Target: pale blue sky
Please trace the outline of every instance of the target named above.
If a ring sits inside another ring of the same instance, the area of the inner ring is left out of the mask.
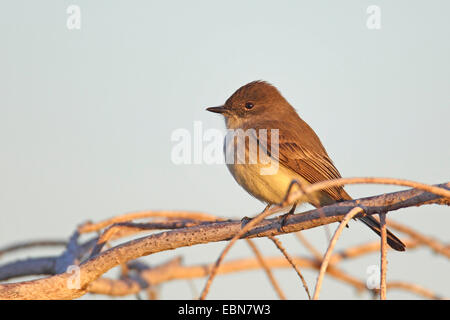
[[[194,121],[202,121],[204,128],[224,128],[223,120],[217,115],[206,112],[204,107],[222,104],[238,87],[252,80],[263,79],[273,83],[317,133],[343,176],[383,176],[405,178],[428,183],[446,182],[450,177],[449,119],[450,115],[450,26],[448,1],[278,1],[164,1],[11,1],[0,2],[0,245],[31,238],[68,237],[78,223],[91,219],[95,221],[121,213],[147,209],[176,209],[199,210],[227,217],[252,216],[262,209],[263,205],[243,191],[234,181],[224,165],[174,165],[171,161],[171,133],[178,128],[193,129]],[[450,297],[447,260],[421,249],[403,253],[390,252],[388,279],[412,281]],[[263,272],[249,272],[218,278],[212,288],[210,298],[276,298]],[[389,217],[448,242],[449,208],[430,206],[393,212]],[[186,248],[149,257],[148,261],[156,263],[178,253],[184,255],[186,264],[210,262],[216,259],[225,243]],[[286,269],[275,273],[290,299],[304,299],[305,294],[294,272]],[[340,248],[359,242],[378,239],[361,224],[353,222],[338,244]],[[326,277],[322,298],[369,298],[368,294],[357,297],[353,290]],[[365,280],[367,267],[379,263],[379,256],[375,254],[341,265],[355,276]],[[163,287],[162,298],[192,298],[189,286],[182,281]],[[400,189],[390,186],[351,186],[346,189],[356,198]],[[71,3],[81,7],[81,30],[68,31],[66,9]],[[381,30],[368,30],[366,8],[373,3],[381,7]],[[291,235],[280,237],[290,253],[305,254],[304,248]],[[327,245],[323,229],[304,232],[322,250]],[[233,249],[229,258],[252,255],[243,242]],[[269,254],[279,255],[269,240],[261,239],[256,243]],[[393,298],[412,298],[416,296],[394,291],[388,295]],[[316,272],[305,271],[310,288],[314,286]],[[199,292],[205,281],[201,279],[194,282]]]

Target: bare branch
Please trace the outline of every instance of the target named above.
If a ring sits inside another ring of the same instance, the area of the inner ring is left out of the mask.
[[[319,274],[315,288],[313,299],[316,300],[319,298],[320,291],[323,279],[329,263],[331,256],[333,250],[341,233],[349,221],[359,213],[363,212],[363,208],[357,207],[351,210],[348,214],[346,214],[344,218],[335,232],[330,242],[327,250],[325,254],[321,265]]]
[[[430,247],[434,251],[439,254],[441,254],[450,259],[450,247],[448,244],[444,244],[433,238],[424,235],[416,231],[411,228],[391,220],[387,220],[387,224],[394,229],[406,234],[420,242]]]
[[[78,228],[79,233],[87,233],[97,231],[102,229],[110,225],[123,222],[126,222],[139,219],[158,217],[164,217],[182,219],[187,219],[207,221],[216,221],[220,219],[215,216],[206,213],[200,212],[176,211],[169,211],[165,210],[163,211],[146,211],[134,212],[113,217],[109,219],[96,223],[87,222],[82,225]]]
[[[249,239],[246,239],[247,242],[249,246],[250,246],[261,266],[264,270],[269,279],[269,280],[274,288],[275,292],[276,292],[281,300],[286,300],[286,296],[285,295],[281,289],[278,283],[274,277],[272,272],[270,268],[267,264],[264,257],[263,256],[253,241]]]
[[[0,285],[0,298],[9,299],[70,299],[78,297],[89,291],[89,285],[107,271],[114,267],[135,259],[158,252],[204,243],[230,240],[238,235],[242,238],[264,237],[282,234],[280,226],[283,219],[278,218],[263,220],[257,223],[252,220],[242,228],[242,221],[230,220],[225,220],[208,215],[210,223],[153,234],[123,243],[92,257],[80,264],[80,288],[71,289],[66,285],[73,275],[64,272],[68,265],[75,263],[80,256],[79,252],[75,253],[82,246],[77,243],[78,236],[74,234],[65,253],[59,257],[57,272],[63,272],[50,277],[24,282],[4,284]],[[434,203],[447,204],[447,200],[436,194],[414,189],[372,197],[343,202],[303,213],[290,216],[284,220],[283,231],[288,232],[294,232],[341,221],[350,210],[358,206],[364,208],[365,214],[373,214],[392,211],[407,207]],[[97,224],[89,224],[86,230],[81,227],[81,233],[88,229],[95,231],[116,222],[114,218],[101,226]],[[185,212],[185,216],[179,211],[177,217],[181,219],[193,219],[192,213]],[[435,186],[441,191],[450,189],[450,183]],[[151,214],[134,215],[140,219],[145,215],[155,216],[155,211]],[[275,211],[267,210],[266,214],[270,214]],[[175,215],[165,214],[173,219]],[[448,245],[443,248],[448,250]],[[30,274],[35,274],[30,270]]]
[[[269,236],[269,239],[272,240],[279,250],[282,252],[286,259],[292,266],[298,275],[301,280],[301,281],[306,292],[309,300],[311,300],[311,296],[306,282],[299,268],[295,263],[294,261],[287,252],[278,239],[272,236]]]
[[[407,282],[396,281],[392,281],[388,283],[387,282],[387,287],[389,290],[394,289],[402,289],[430,299],[445,299],[428,289],[422,287],[416,284],[409,283]]]
[[[141,277],[147,280],[153,286],[169,281],[194,279],[198,278],[202,278],[208,275],[213,265],[202,265],[184,266],[179,263],[179,259],[174,259],[162,265],[152,268],[147,268],[141,273]],[[139,288],[140,284],[128,278],[125,283],[122,279],[117,280],[105,278],[100,278],[91,283],[89,287],[89,293],[102,294],[114,296],[123,296],[137,293],[146,286]],[[218,270],[218,274],[220,275],[244,271],[256,270],[262,267],[257,258],[245,258],[222,263]],[[387,284],[388,290],[395,289],[405,290],[426,298],[435,299],[441,299],[443,298],[427,289],[411,283],[396,281]],[[344,283],[354,286],[358,291],[367,290],[365,282],[340,271],[330,271],[334,268],[329,268],[327,272],[328,275]],[[271,268],[290,268],[293,266],[283,257],[265,257],[266,264]],[[321,265],[308,258],[298,257],[292,257],[295,264],[303,268],[314,269],[319,269]],[[113,287],[117,284],[117,288]]]
[[[288,203],[295,203],[299,199],[305,194],[309,194],[318,191],[328,188],[333,187],[341,186],[349,184],[383,184],[392,185],[407,186],[419,190],[421,190],[438,195],[444,198],[450,199],[450,191],[442,185],[438,186],[433,186],[413,181],[401,179],[391,178],[362,177],[364,178],[343,178],[328,180],[305,186],[303,190],[301,189],[295,192],[291,192],[287,197]]]
[[[381,234],[380,243],[380,254],[381,258],[380,275],[380,299],[382,300],[386,300],[386,283],[387,261],[387,233],[385,213],[381,213],[379,214],[380,218]]]
[[[237,231],[235,235],[233,236],[228,244],[222,252],[216,262],[208,278],[204,288],[200,297],[200,300],[204,300],[209,291],[212,281],[217,273],[218,268],[220,264],[223,260],[225,256],[231,248],[235,242],[254,226],[256,225],[266,217],[274,213],[270,208],[270,206],[267,206],[264,211],[255,217],[245,224],[243,228]]]
[[[0,249],[0,257],[5,254],[21,250],[39,247],[56,247],[65,246],[67,245],[67,241],[59,240],[30,240],[1,248]]]

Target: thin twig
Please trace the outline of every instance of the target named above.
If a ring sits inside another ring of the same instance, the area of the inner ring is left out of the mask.
[[[389,290],[394,289],[402,289],[430,299],[434,299],[438,300],[440,299],[444,299],[442,296],[438,295],[430,290],[422,287],[416,284],[406,282],[398,281],[392,281],[387,283],[387,287]]]
[[[254,242],[250,239],[246,239],[246,241],[254,253],[257,259],[261,265],[275,290],[281,300],[286,300],[286,297],[278,283],[274,277],[274,276],[270,268],[267,264],[263,256],[259,250]]]
[[[387,219],[387,225],[391,227],[396,230],[406,234],[415,239],[428,246],[437,253],[441,254],[450,259],[450,246],[442,243],[436,239],[422,234],[407,226],[391,220],[392,219]]]
[[[380,299],[382,300],[386,300],[386,283],[387,261],[387,235],[386,220],[385,213],[381,213],[379,214],[380,218],[381,236],[380,253],[381,258],[380,275]]]
[[[421,190],[435,194],[440,196],[446,198],[450,199],[450,190],[438,186],[434,186],[413,181],[409,180],[390,178],[362,177],[364,178],[355,177],[357,178],[341,178],[323,181],[314,184],[308,185],[303,190],[293,191],[288,195],[287,200],[290,203],[294,203],[306,194],[308,194],[328,188],[340,186],[350,184],[382,184],[393,185],[406,186]]]
[[[329,265],[330,266],[334,265],[345,259],[350,259],[358,257],[367,254],[375,252],[380,251],[381,244],[379,240],[371,242],[362,244],[342,250],[333,254],[330,260]],[[411,238],[412,239],[401,239],[407,247],[408,251],[417,247],[424,244],[419,242],[415,239]],[[389,246],[388,249],[392,249]]]
[[[78,229],[79,233],[83,233],[94,232],[102,229],[110,225],[117,223],[126,222],[138,219],[150,218],[155,217],[162,217],[183,219],[187,219],[207,221],[214,221],[223,220],[213,215],[201,212],[175,211],[160,210],[162,211],[147,211],[133,212],[117,216],[95,223],[88,222],[81,225]]]
[[[304,288],[307,294],[309,300],[311,300],[310,292],[306,282],[299,268],[295,263],[294,261],[287,252],[278,239],[272,236],[269,236],[269,239],[272,240],[279,250],[282,252],[286,259],[292,266],[297,273],[301,280]]]
[[[232,246],[237,240],[254,226],[272,213],[272,210],[270,210],[270,206],[267,206],[261,213],[246,223],[243,228],[238,231],[229,242],[217,260],[212,269],[204,288],[200,297],[200,300],[204,300],[209,291],[212,281],[217,273],[218,268],[223,260],[225,256],[231,248]]]
[[[187,282],[191,292],[192,298],[192,299],[196,299],[199,295],[197,288],[194,283],[193,280],[189,279],[188,278]]]
[[[152,230],[171,229],[178,229],[195,226],[204,223],[210,223],[210,222],[187,220],[169,220],[171,221],[166,221],[143,223],[138,223],[126,222],[116,223],[107,228],[102,234],[99,238],[97,244],[93,249],[91,253],[91,257],[92,257],[99,253],[107,242],[119,236],[127,235],[126,236],[140,232]]]
[[[354,216],[363,211],[363,209],[359,207],[354,207],[350,212],[346,214],[344,218],[335,232],[330,242],[327,250],[325,254],[321,265],[319,274],[317,282],[315,288],[313,299],[316,300],[319,298],[320,291],[324,275],[327,269],[332,252],[336,244],[338,239],[344,228],[347,224]]]
[[[0,257],[5,254],[20,250],[33,248],[38,247],[54,247],[65,246],[67,245],[67,241],[61,240],[29,240],[12,245],[1,248],[0,249]]]
[[[338,275],[339,278],[343,279],[347,279],[349,283],[355,287],[358,291],[362,291],[366,289],[365,284],[362,284],[346,274],[341,270],[337,267],[332,264],[336,257],[334,253],[330,259],[329,265],[327,269],[327,273],[330,274]],[[301,232],[296,232],[295,234],[298,239],[312,254],[320,267],[323,257],[321,253],[311,244]],[[348,256],[341,255],[341,258],[348,258]],[[376,243],[379,245],[379,242]],[[330,238],[331,241],[331,235]]]

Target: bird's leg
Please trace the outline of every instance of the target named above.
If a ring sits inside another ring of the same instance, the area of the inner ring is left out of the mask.
[[[242,227],[246,225],[250,220],[251,220],[253,219],[246,216],[244,216],[241,220]],[[263,211],[263,212],[269,209],[272,205],[273,204],[268,204]]]
[[[294,203],[294,204],[288,213],[285,214],[281,216],[280,229],[282,232],[286,232],[284,230],[284,225],[285,227],[287,217],[288,217],[293,214],[294,214],[297,204],[298,203]]]
[[[292,181],[290,183],[287,191],[283,201],[283,204],[287,202],[288,202],[289,197],[294,185],[297,185],[303,193],[304,191],[304,187],[301,182],[295,179],[292,179]],[[283,233],[284,232],[283,228],[284,228],[286,221],[286,220],[288,216],[293,214],[296,208],[297,204],[298,203],[294,203],[294,204],[288,213],[283,215],[280,224],[280,229]]]
[[[292,179],[292,181],[290,183],[285,196],[283,200],[283,204],[287,202],[288,202],[289,197],[292,190],[295,184],[296,185],[300,188],[300,189],[303,193],[304,191],[304,186],[298,180],[294,179]]]

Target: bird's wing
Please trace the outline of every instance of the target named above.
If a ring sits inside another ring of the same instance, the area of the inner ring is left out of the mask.
[[[272,131],[263,124],[257,126],[256,133],[259,145],[266,148],[266,152],[279,161],[281,165],[288,168],[305,179],[310,183],[315,183],[326,180],[336,179],[342,177],[334,165],[314,131],[304,122],[307,127],[301,126],[301,132],[293,132],[286,130],[278,130],[278,157],[275,152],[271,152]],[[342,186],[327,188],[323,190],[335,201],[352,199],[345,191]],[[267,129],[267,135],[261,135],[259,129]],[[277,124],[271,121],[270,128],[277,128]],[[279,129],[285,126],[278,126]]]

